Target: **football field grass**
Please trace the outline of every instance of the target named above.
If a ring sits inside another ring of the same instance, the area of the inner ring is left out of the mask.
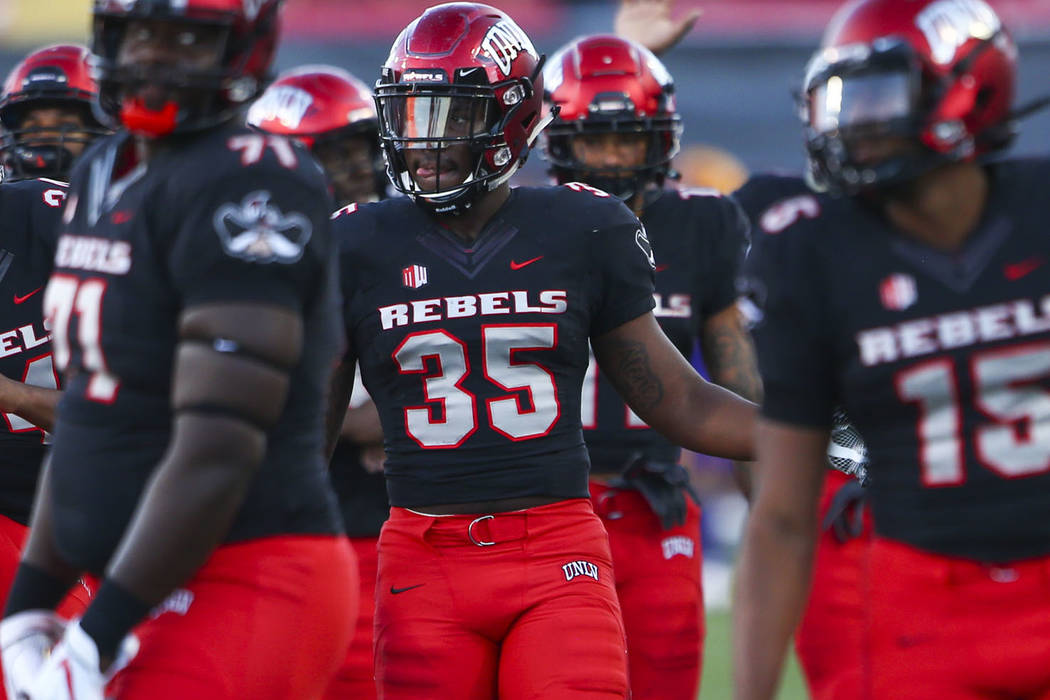
[[[730,644],[731,620],[728,611],[709,613],[707,620],[707,628],[700,700],[731,700],[731,648]],[[800,670],[792,652],[787,670],[783,679],[778,700],[807,700],[807,694]]]

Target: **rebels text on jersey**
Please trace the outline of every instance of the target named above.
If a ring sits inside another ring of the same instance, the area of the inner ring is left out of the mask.
[[[1050,238],[1046,233],[1047,210],[1041,190],[1050,174],[1050,160],[1006,161],[989,167],[991,189],[983,220],[958,254],[941,253],[894,232],[877,214],[856,200],[820,197],[821,212],[815,219],[800,217],[788,235],[769,234],[757,249],[770,263],[760,265],[767,290],[765,316],[755,331],[766,396],[762,413],[775,421],[828,428],[834,405],[840,401],[865,438],[873,481],[869,489],[877,533],[937,553],[995,562],[1050,554],[1050,524],[1044,516],[1050,506],[1050,273]]]
[[[475,241],[466,245],[405,198],[344,209],[334,222],[340,243],[347,332],[358,356],[365,385],[379,409],[387,452],[386,473],[391,505],[406,507],[544,495],[568,498],[587,498],[588,460],[580,423],[581,386],[588,364],[588,341],[653,309],[653,257],[644,228],[620,201],[576,182],[559,188],[517,188]]]
[[[653,192],[645,205],[642,220],[654,250],[656,291],[654,314],[666,335],[685,357],[690,357],[704,321],[734,303],[739,266],[747,245],[748,225],[736,203],[710,190],[663,189]],[[593,472],[618,472],[634,457],[642,455],[654,461],[677,461],[679,449],[650,428],[629,409],[608,379],[601,373],[592,358],[584,384],[581,402],[583,426]]]
[[[43,321],[43,290],[48,278],[53,237],[66,195],[66,184],[47,180],[29,180],[0,185],[0,213],[4,221],[0,237],[0,370],[6,378],[32,385],[55,389],[58,385],[52,360],[50,335]],[[0,514],[25,524],[30,512],[40,465],[44,452],[45,432],[15,414],[5,413],[0,421]]]
[[[53,326],[56,365],[66,370],[67,387],[60,405],[51,462],[54,519],[57,543],[68,562],[99,573],[120,539],[146,483],[169,443],[172,422],[171,385],[178,319],[184,309],[208,303],[248,302],[281,306],[300,313],[304,321],[304,351],[291,375],[290,393],[278,423],[268,434],[267,452],[225,541],[230,542],[277,534],[337,532],[338,520],[323,461],[323,396],[339,348],[338,287],[328,219],[330,205],[322,172],[305,152],[285,139],[231,127],[181,139],[177,148],[158,151],[149,162],[112,177],[127,146],[127,135],[119,134],[96,143],[76,167],[55,253],[55,268],[45,293],[45,308]]]

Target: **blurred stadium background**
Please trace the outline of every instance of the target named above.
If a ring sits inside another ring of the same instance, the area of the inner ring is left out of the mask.
[[[691,33],[663,58],[676,81],[685,130],[682,155],[676,165],[690,183],[729,188],[748,170],[799,171],[803,156],[792,92],[828,18],[841,0],[677,0],[677,13],[699,6],[705,12]],[[287,0],[284,38],[278,59],[279,70],[306,63],[329,63],[342,66],[369,83],[375,78],[396,33],[434,0]],[[702,698],[714,699],[729,697],[728,597],[730,564],[746,506],[734,492],[729,467],[718,461],[688,456],[704,499],[705,592],[710,612]],[[90,0],[0,0],[0,70],[5,75],[29,48],[61,41],[89,42]],[[512,15],[531,36],[539,50],[549,54],[576,35],[611,31],[617,0],[489,0]],[[1021,46],[1019,105],[1050,92],[1050,0],[990,0]],[[1014,153],[1033,153],[1050,151],[1050,113],[1038,113],[1025,122]],[[784,700],[806,697],[797,668],[791,668],[780,697]],[[542,160],[535,156],[521,174],[523,181],[542,182],[545,177]]]

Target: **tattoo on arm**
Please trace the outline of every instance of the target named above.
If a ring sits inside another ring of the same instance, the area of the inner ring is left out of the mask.
[[[656,407],[664,399],[664,386],[653,370],[646,345],[642,342],[631,340],[617,340],[609,349],[615,359],[615,382],[624,399],[635,410],[645,411]]]
[[[703,356],[713,379],[716,383],[752,401],[760,401],[762,394],[762,387],[757,365],[753,343],[737,311],[733,309],[711,318],[704,325],[702,336]]]

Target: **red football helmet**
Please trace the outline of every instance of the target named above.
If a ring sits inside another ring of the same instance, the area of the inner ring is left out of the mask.
[[[816,185],[848,193],[910,179],[941,163],[970,159],[1008,146],[1014,134],[1011,111],[1016,79],[1016,47],[994,11],[982,0],[857,0],[846,5],[831,19],[820,48],[808,65],[800,107],[805,124],[811,172]]]
[[[248,124],[262,131],[294,137],[310,148],[326,170],[341,205],[381,198],[388,183],[379,140],[375,105],[371,90],[359,80],[340,68],[323,65],[299,67],[280,75],[251,107],[248,113]]]
[[[71,45],[57,45],[36,50],[21,61],[7,77],[0,102],[0,123],[4,131],[0,145],[0,157],[6,181],[33,177],[47,177],[66,179],[75,156],[91,141],[106,132],[92,114],[92,103],[97,94],[97,86],[91,75],[89,60],[90,53],[86,47]],[[26,118],[33,109],[57,108],[75,114],[82,124],[43,125],[32,121],[26,126]]]
[[[558,116],[545,131],[544,152],[551,165],[552,173],[560,183],[582,181],[626,199],[650,182],[661,184],[669,173],[671,160],[678,151],[682,125],[675,104],[673,80],[663,64],[645,47],[618,36],[601,35],[578,38],[558,51],[544,70],[545,102]],[[649,142],[644,163],[639,167],[619,170],[612,175],[601,169],[587,167],[574,156],[571,140],[579,134],[647,134]]]
[[[94,0],[94,49],[97,59],[101,116],[115,127],[122,126],[135,133],[156,139],[174,133],[204,129],[230,120],[257,96],[268,79],[279,32],[279,10],[284,0]],[[188,28],[205,27],[220,32],[224,38],[224,49],[219,64],[209,69],[192,69],[155,63],[122,65],[120,55],[129,23],[139,20],[162,22]],[[162,86],[171,96],[161,109],[150,109],[135,93],[144,85]]]
[[[500,187],[525,162],[532,144],[548,120],[542,117],[542,61],[528,37],[509,16],[490,6],[474,3],[449,3],[430,8],[408,26],[395,41],[375,89],[380,122],[380,133],[387,158],[388,174],[395,188],[438,213],[454,213],[469,207],[478,194]],[[474,165],[465,182],[441,183],[441,155],[452,145],[469,147]],[[407,165],[405,152],[414,148],[437,154],[436,187],[423,189]]]

